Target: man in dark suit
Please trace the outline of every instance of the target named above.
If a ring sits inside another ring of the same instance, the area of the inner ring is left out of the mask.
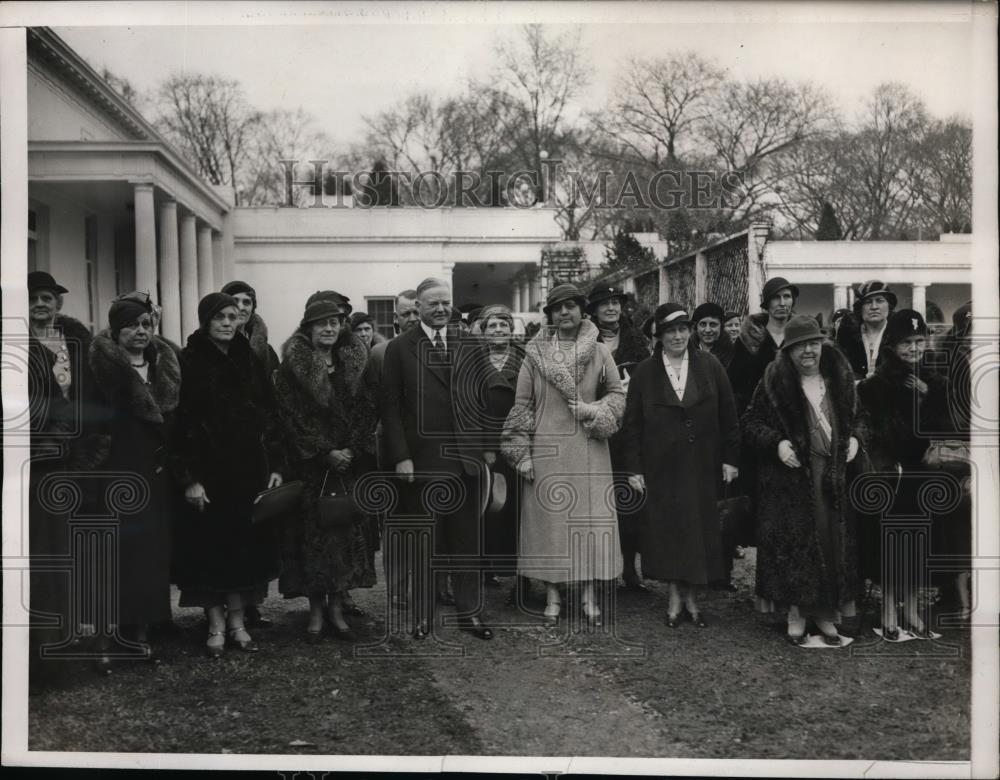
[[[393,464],[398,476],[419,491],[425,512],[433,516],[434,554],[447,556],[451,570],[460,628],[481,639],[492,639],[493,631],[478,617],[480,571],[476,565],[481,550],[479,512],[479,477],[483,464],[483,448],[470,421],[475,419],[473,407],[476,397],[470,373],[465,368],[477,346],[450,323],[452,312],[451,291],[447,282],[430,277],[417,286],[417,306],[421,322],[388,343],[383,361],[380,403],[386,463]],[[414,588],[418,623],[413,635],[421,640],[429,634],[433,609],[432,571],[414,571],[424,587]]]

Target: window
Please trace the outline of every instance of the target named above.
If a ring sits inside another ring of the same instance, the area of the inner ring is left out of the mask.
[[[394,337],[393,323],[395,311],[395,297],[366,297],[366,310],[373,319],[375,324],[375,330],[389,340]]]

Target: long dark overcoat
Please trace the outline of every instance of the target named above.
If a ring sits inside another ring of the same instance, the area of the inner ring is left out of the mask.
[[[103,433],[108,436],[109,455],[102,467],[110,472],[134,473],[148,487],[148,500],[134,512],[118,514],[118,622],[123,625],[146,625],[168,620],[170,615],[171,528],[174,514],[179,508],[168,461],[175,411],[179,401],[181,382],[180,366],[174,351],[155,336],[143,354],[148,366],[148,384],[132,369],[130,356],[104,332],[94,338],[90,349],[89,362],[103,413],[100,420]]]
[[[662,363],[662,345],[657,344],[653,356],[637,366],[629,386],[622,435],[630,444],[623,465],[628,473],[644,475],[647,489],[640,532],[640,549],[644,576],[657,579],[680,580],[703,585],[723,578],[726,571],[717,508],[723,463],[739,467],[739,425],[732,393],[724,368],[712,354],[690,348],[688,377],[683,400],[678,400]]]
[[[234,338],[225,354],[200,330],[190,335],[182,354],[182,384],[177,416],[178,481],[184,486],[201,482],[210,502],[202,513],[189,508],[179,525],[176,549],[178,582],[182,590],[182,606],[213,606],[224,593],[258,591],[277,575],[277,548],[274,524],[251,525],[253,498],[266,487],[269,472],[287,473],[281,437],[282,428],[271,382],[244,338]]]
[[[955,552],[956,548],[968,550],[970,540],[962,535],[968,532],[968,504],[959,502],[943,513],[937,501],[920,501],[920,491],[924,488],[933,490],[936,481],[943,496],[961,494],[954,488],[957,483],[949,474],[936,474],[925,467],[922,460],[933,438],[942,438],[950,432],[951,422],[948,413],[947,381],[943,377],[922,364],[913,369],[888,350],[884,350],[875,373],[857,386],[859,401],[865,411],[866,435],[871,466],[894,491],[891,503],[875,513],[862,516],[859,538],[863,574],[877,582],[882,582],[882,525],[896,523],[892,518],[931,517],[934,553]],[[910,373],[927,383],[928,393],[923,397],[903,383]],[[927,567],[927,560],[914,557],[914,565]],[[925,556],[929,548],[922,544],[917,551]]]
[[[853,374],[847,360],[833,345],[823,345],[820,363],[834,420],[831,442],[831,465],[823,476],[824,490],[836,517],[835,543],[839,545],[839,566],[832,572],[823,557],[815,517],[810,462],[809,412],[798,373],[787,354],[782,352],[768,367],[742,420],[745,456],[757,459],[757,529],[758,539],[756,591],[761,598],[782,604],[834,609],[860,595],[855,517],[848,498],[848,470],[846,459],[849,437],[853,435],[864,445],[862,427],[856,416],[856,394]],[[792,444],[802,465],[798,468],[787,467],[778,459],[778,443],[787,438]]]
[[[319,521],[318,499],[325,475],[330,472],[331,487],[342,479],[346,488],[353,487],[366,461],[372,457],[371,448],[375,420],[374,399],[362,393],[354,393],[367,360],[367,350],[357,336],[349,336],[349,344],[335,351],[333,375],[329,375],[324,358],[313,348],[306,334],[297,331],[283,344],[281,366],[275,377],[275,389],[287,430],[290,460],[289,475],[304,482],[301,511],[287,520],[282,529],[280,590],[286,598],[330,594],[358,587],[369,587],[375,583],[374,552],[370,531],[365,527],[369,519],[359,509],[352,523],[324,528]],[[326,457],[332,449],[352,449],[356,458],[346,473],[340,475],[330,467]]]

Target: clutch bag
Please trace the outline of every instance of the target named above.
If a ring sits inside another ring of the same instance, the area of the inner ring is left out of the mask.
[[[254,499],[251,521],[253,525],[269,522],[277,518],[288,514],[298,509],[303,486],[301,481],[293,480],[276,487],[261,491]]]

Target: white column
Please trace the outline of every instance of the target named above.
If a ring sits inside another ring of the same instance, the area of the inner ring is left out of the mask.
[[[512,291],[512,300],[511,307],[512,311],[516,313],[521,312],[521,289],[519,281],[516,278],[511,281]]]
[[[157,284],[156,240],[154,194],[153,185],[146,183],[134,184],[135,253],[135,272],[136,290],[149,293],[154,299],[158,297]]]
[[[455,264],[454,262],[442,262],[442,278],[448,285],[452,292],[452,303],[456,306],[458,302],[454,298],[454,290],[453,275]]]
[[[537,267],[532,269],[530,279],[530,293],[528,305],[531,311],[535,311],[542,298],[541,282],[539,269]]]
[[[212,230],[210,226],[202,224],[197,227],[197,274],[199,299],[212,292],[217,290],[214,281],[212,250]]]
[[[526,278],[522,278],[520,285],[520,299],[523,307],[523,311],[531,311],[530,294],[530,281]]]
[[[197,309],[199,301],[198,292],[198,274],[196,220],[194,216],[186,213],[180,220],[180,276],[181,322],[182,331],[184,339],[199,328]]]
[[[928,285],[921,283],[912,283],[912,301],[911,308],[919,313],[926,318],[926,292]]]
[[[224,269],[224,251],[223,234],[218,231],[212,231],[212,259],[213,275],[217,286],[220,288],[226,283],[231,280],[226,275]]]
[[[160,293],[158,303],[162,309],[161,330],[162,336],[180,345],[182,337],[181,324],[179,245],[177,214],[177,205],[175,201],[166,201],[160,206],[159,215],[160,222],[159,245],[160,267]]]
[[[659,266],[658,289],[658,305],[669,301],[669,281],[666,263],[664,263]]]
[[[840,309],[848,308],[848,292],[850,285],[844,284],[833,284],[833,310],[836,311]]]

